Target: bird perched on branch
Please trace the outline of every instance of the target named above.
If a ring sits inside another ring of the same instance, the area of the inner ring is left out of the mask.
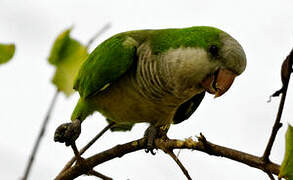
[[[246,57],[243,48],[235,39],[225,32],[213,27],[199,26],[179,29],[141,30],[124,32],[113,36],[102,43],[91,53],[80,69],[75,81],[74,88],[80,93],[80,98],[72,114],[72,122],[61,125],[55,132],[55,141],[64,142],[69,146],[79,137],[81,124],[88,116],[97,111],[104,115],[108,121],[116,123],[113,130],[129,130],[135,123],[146,122],[150,124],[149,128],[144,132],[147,139],[146,149],[152,151],[154,147],[154,139],[167,132],[171,123],[176,124],[188,119],[197,108],[204,97],[206,91],[218,97],[225,93],[231,86],[235,77],[241,74],[246,66]]]

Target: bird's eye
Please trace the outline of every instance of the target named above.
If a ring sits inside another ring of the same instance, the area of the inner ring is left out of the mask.
[[[212,45],[208,48],[210,49],[208,49],[212,56],[217,57],[218,55],[218,47],[216,45]]]

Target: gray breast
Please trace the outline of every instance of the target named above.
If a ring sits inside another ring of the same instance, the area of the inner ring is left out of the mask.
[[[166,76],[165,68],[162,67],[162,63],[160,61],[160,56],[158,55],[153,55],[151,49],[148,44],[143,44],[138,48],[137,52],[138,56],[137,70],[135,76],[138,87],[139,87],[138,90],[141,94],[143,96],[151,99],[158,100],[165,97],[166,95],[170,94],[170,89],[167,85]]]

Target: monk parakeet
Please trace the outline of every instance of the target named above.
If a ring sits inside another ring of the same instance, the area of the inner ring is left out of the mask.
[[[206,91],[218,97],[225,93],[233,83],[234,78],[242,73],[246,66],[246,57],[243,48],[235,39],[225,32],[213,27],[199,26],[179,29],[141,30],[124,32],[113,36],[97,46],[81,67],[75,80],[74,89],[79,92],[80,98],[72,114],[72,123],[66,123],[57,128],[54,139],[60,142],[64,142],[68,145],[72,144],[79,136],[81,123],[88,116],[97,111],[104,115],[110,121],[116,123],[117,127],[131,128],[134,123],[147,122],[150,126],[145,133],[147,140],[147,149],[152,150],[154,138],[158,137],[162,129],[167,129],[173,123],[179,123],[189,118],[202,101]]]

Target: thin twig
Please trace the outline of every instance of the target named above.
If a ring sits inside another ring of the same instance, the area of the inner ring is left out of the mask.
[[[179,157],[180,153],[181,153],[181,149],[179,149],[176,156]]]
[[[280,122],[282,114],[285,101],[286,98],[287,88],[286,89],[282,94],[281,100],[280,101],[279,108],[276,119],[274,125],[272,129],[271,135],[265,150],[263,156],[263,158],[264,162],[268,162],[269,160],[270,153],[275,139],[278,131],[281,128],[282,124]]]
[[[36,154],[38,150],[42,137],[43,137],[46,130],[46,127],[50,119],[51,113],[56,103],[57,97],[59,93],[59,92],[57,89],[53,97],[49,106],[49,108],[43,121],[39,134],[35,143],[32,151],[28,162],[25,171],[25,173],[22,179],[25,180],[27,179],[31,170],[31,168],[35,159]]]
[[[188,180],[192,180],[192,179],[189,174],[187,170],[178,158],[174,153],[172,150],[170,151],[171,150],[167,151],[167,155],[168,153],[177,164],[180,168]]]
[[[76,146],[75,141],[71,146],[72,149],[75,155],[75,158],[78,164],[80,164],[86,167],[87,167],[87,163],[83,163],[84,160],[83,159]],[[108,180],[112,179],[108,177],[92,169],[87,173],[87,174],[95,176],[100,178],[104,180]]]
[[[91,44],[92,44],[95,39],[96,39],[107,30],[111,27],[111,23],[107,23],[107,24],[103,26],[104,27],[100,29],[88,42],[86,46],[87,48],[88,49]]]
[[[71,146],[72,149],[75,155],[75,157],[77,161],[77,163],[81,163],[80,164],[82,163],[82,159],[80,154],[76,146],[75,141]]]
[[[240,162],[247,165],[261,170],[265,172],[268,171],[278,176],[279,172],[280,166],[274,163],[270,162],[264,164],[262,158],[249,154],[239,151],[225,147],[214,144],[207,141],[204,143],[199,140],[195,141],[190,138],[184,141],[180,140],[174,140],[170,139],[166,140],[155,139],[155,145],[160,149],[189,149],[196,150],[212,155],[223,157]],[[60,173],[56,178],[56,180],[70,180],[75,178],[81,175],[86,173],[94,167],[105,162],[124,155],[129,153],[144,149],[145,147],[146,140],[144,138],[120,145],[116,145],[115,147],[94,155],[82,161],[87,164],[86,168],[80,164],[76,164],[64,172]]]
[[[267,175],[269,176],[270,180],[275,180],[275,179],[271,173],[270,172],[266,172]]]
[[[280,123],[283,110],[286,98],[287,91],[288,89],[288,85],[290,80],[290,76],[292,71],[293,55],[293,50],[292,50],[289,55],[284,62],[282,66],[282,76],[283,86],[280,91],[282,92],[282,94],[281,98],[277,115],[274,125],[272,129],[271,135],[263,155],[262,157],[264,162],[265,163],[269,162],[269,158],[273,144],[274,142],[279,129],[281,128],[282,124]],[[284,66],[285,61],[287,63],[289,63]]]
[[[95,176],[104,180],[113,180],[113,179],[102,174],[94,170],[90,170],[89,173],[91,175]]]
[[[115,124],[113,123],[108,124],[102,131],[101,131],[86,145],[79,151],[80,156],[81,155],[90,147],[108,130]],[[75,162],[76,158],[75,155],[65,166],[60,173],[61,173],[71,167],[74,162]]]

